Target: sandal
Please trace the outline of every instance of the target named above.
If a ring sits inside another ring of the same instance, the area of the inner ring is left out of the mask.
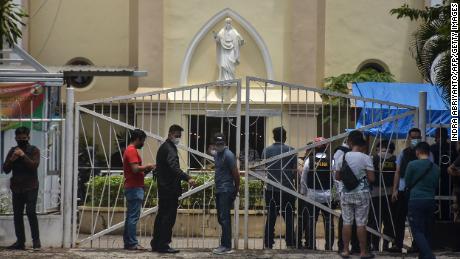
[[[375,258],[375,254],[371,253],[370,254],[366,256],[362,256],[359,258],[364,259],[370,259]]]

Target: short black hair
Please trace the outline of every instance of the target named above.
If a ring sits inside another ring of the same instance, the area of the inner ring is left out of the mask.
[[[273,137],[276,142],[285,142],[286,140],[286,130],[282,127],[277,127],[273,129],[272,134],[273,132]]]
[[[423,154],[428,154],[426,155],[430,154],[430,145],[426,142],[421,142],[416,145],[415,150],[418,151]]]
[[[421,134],[421,130],[418,128],[414,128],[416,127],[412,128],[411,128],[408,133],[409,136],[412,132],[415,132]]]
[[[22,126],[20,127],[19,127],[15,130],[15,134],[16,136],[19,135],[24,134],[28,136],[29,136],[30,132],[30,129],[28,127]]]
[[[349,139],[352,144],[355,143],[358,139],[358,141],[362,139],[363,140],[364,140],[364,136],[362,132],[358,130],[354,130],[350,132],[348,136],[348,141]]]
[[[356,137],[352,140],[352,144],[353,146],[357,146],[361,147],[366,146],[367,143],[366,142],[364,138],[363,137],[359,138],[360,137]]]
[[[380,145],[380,142],[377,142],[376,147],[379,148],[381,147],[384,148],[388,149],[389,153],[393,153],[395,149],[395,145],[394,143],[387,140],[382,140]]]
[[[182,127],[176,124],[174,124],[170,126],[169,129],[169,133],[178,132],[182,132],[185,130]]]
[[[133,142],[138,139],[141,140],[142,140],[146,139],[147,135],[146,134],[143,130],[137,129],[136,129],[132,131],[131,132],[130,142]]]

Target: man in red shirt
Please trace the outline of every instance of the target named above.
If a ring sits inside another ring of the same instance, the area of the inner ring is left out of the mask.
[[[124,248],[130,250],[144,250],[143,246],[140,246],[136,237],[136,229],[144,196],[144,178],[145,174],[151,171],[156,167],[152,164],[142,166],[142,160],[138,153],[137,149],[141,149],[143,147],[146,137],[145,132],[139,129],[135,129],[131,134],[130,143],[126,149],[123,156],[123,168],[125,180],[124,185],[124,191],[127,203],[126,218],[125,222],[123,239],[124,241]]]

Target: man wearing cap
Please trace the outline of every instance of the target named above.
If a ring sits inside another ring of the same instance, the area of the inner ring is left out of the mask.
[[[331,189],[333,185],[333,178],[331,172],[331,165],[330,158],[326,151],[327,147],[325,144],[317,147],[308,156],[305,161],[301,178],[301,193],[311,199],[328,207],[330,207],[331,201]],[[334,228],[333,219],[330,213],[319,208],[309,203],[307,203],[305,208],[308,219],[306,222],[308,231],[308,236],[306,244],[306,249],[316,249],[315,240],[316,242],[316,237],[315,233],[316,225],[320,212],[323,216],[325,239],[325,250],[331,250],[334,242]],[[322,137],[318,137],[314,139],[314,144],[326,140]]]
[[[221,233],[220,246],[213,250],[213,254],[228,254],[232,252],[231,231],[231,216],[230,212],[233,206],[233,202],[238,194],[239,186],[239,172],[237,166],[235,155],[226,147],[225,136],[221,133],[215,133],[213,141],[215,149],[210,151],[213,156],[215,164],[215,173],[216,203],[218,221],[222,229]]]

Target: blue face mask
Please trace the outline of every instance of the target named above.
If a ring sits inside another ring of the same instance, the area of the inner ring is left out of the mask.
[[[417,144],[421,142],[421,139],[411,139],[411,147],[414,148]]]

